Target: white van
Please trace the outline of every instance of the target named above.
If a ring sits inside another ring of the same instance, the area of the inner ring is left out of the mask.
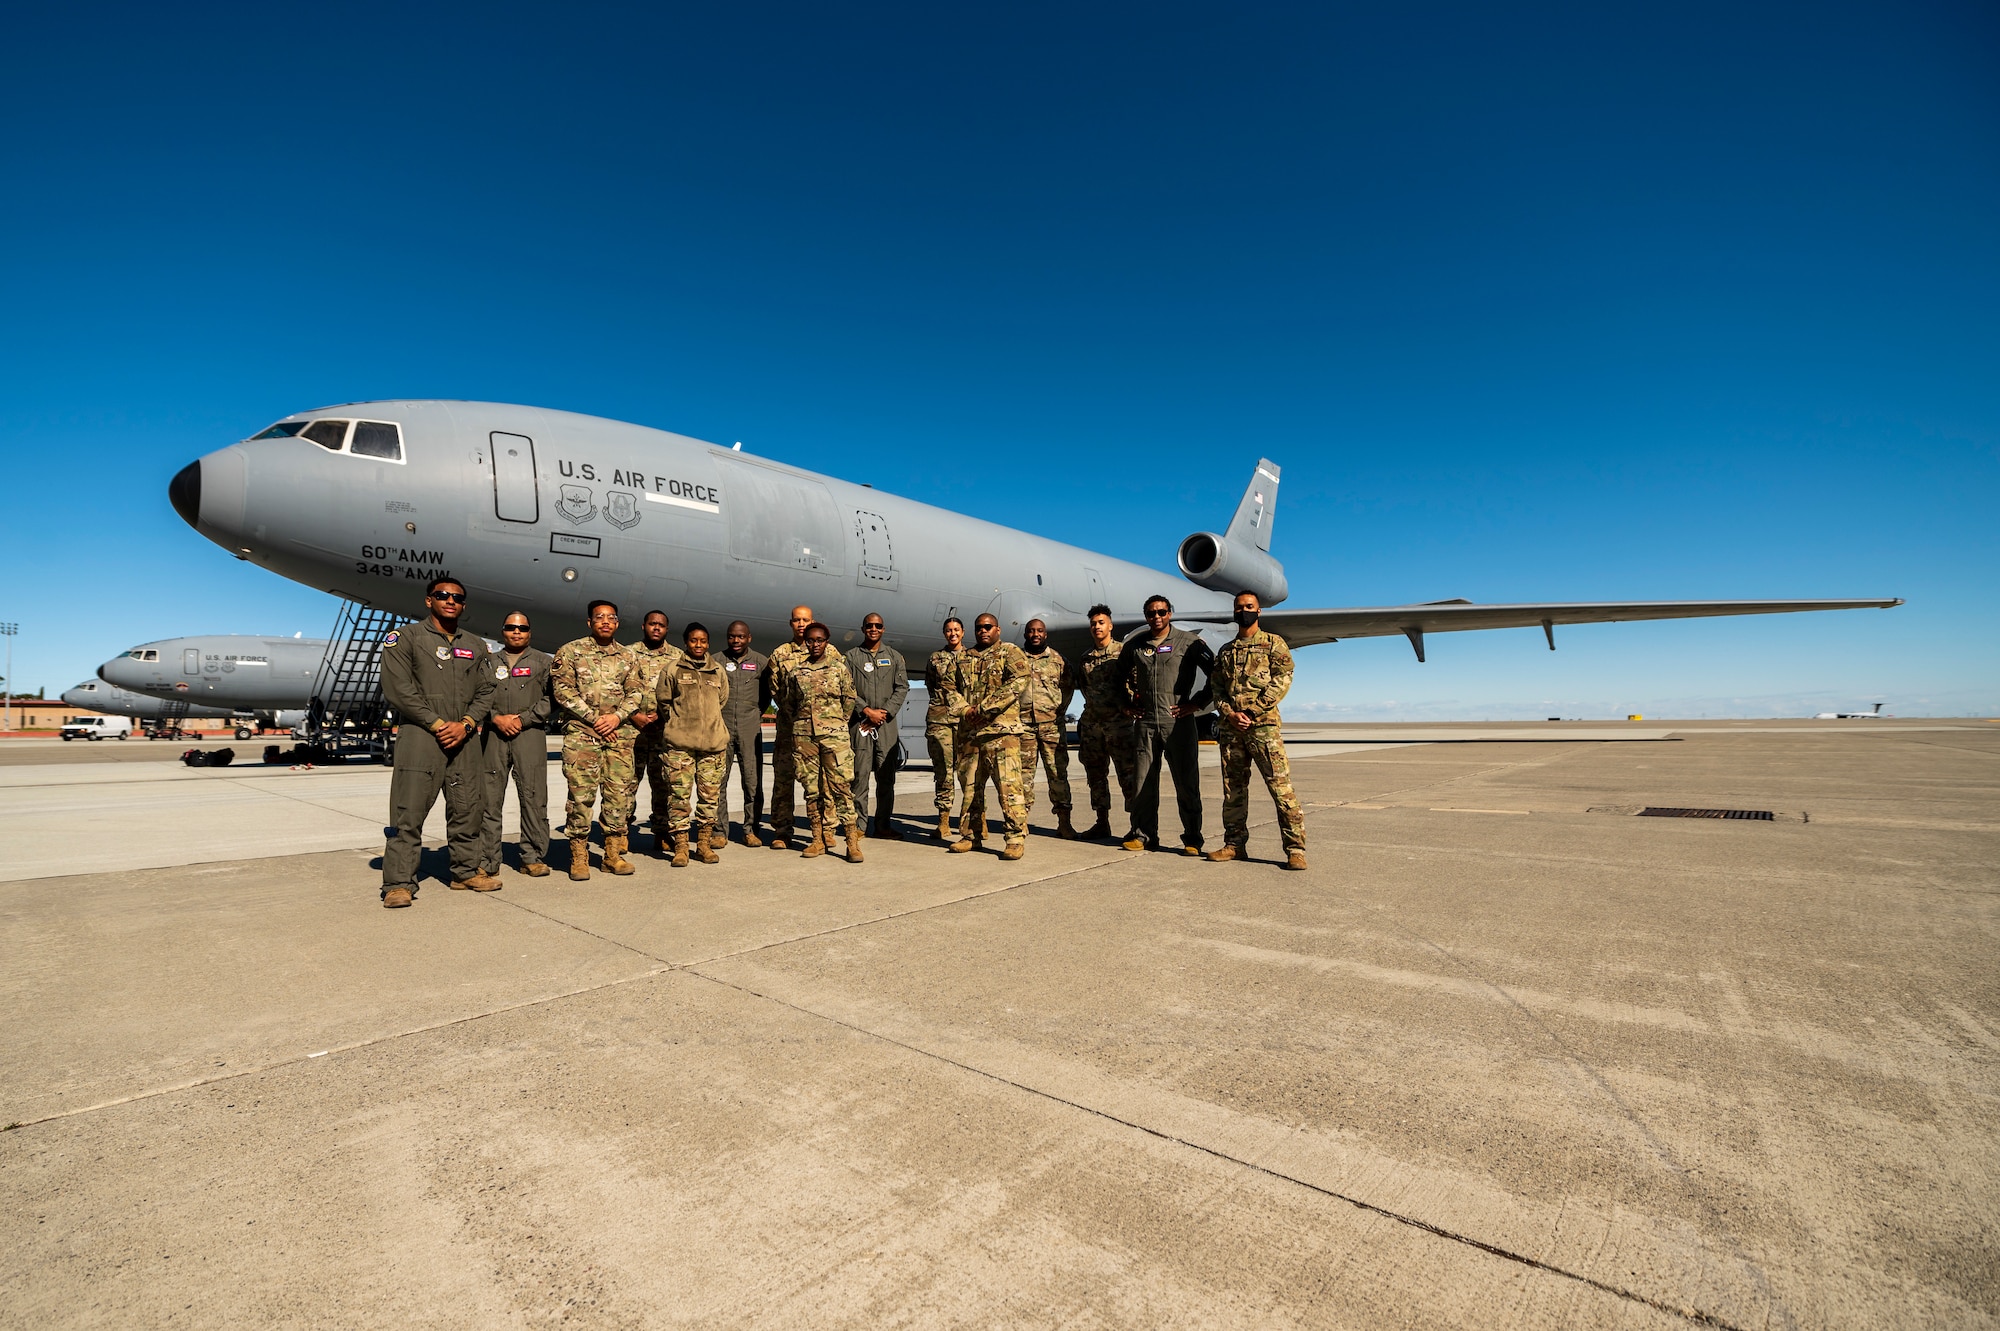
[[[126,717],[80,717],[64,723],[60,730],[60,738],[65,741],[80,738],[96,741],[111,737],[121,740],[128,739],[133,729],[132,720]]]

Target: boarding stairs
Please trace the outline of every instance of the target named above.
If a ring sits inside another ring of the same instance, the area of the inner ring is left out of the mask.
[[[191,706],[190,700],[183,696],[164,700],[160,714],[145,724],[144,731],[148,739],[179,739],[186,734],[185,722]]]
[[[403,620],[396,612],[352,601],[343,601],[325,654],[316,674],[304,729],[305,740],[318,751],[318,761],[340,762],[356,755],[387,763],[393,755],[395,717],[382,695],[378,663],[384,640]]]

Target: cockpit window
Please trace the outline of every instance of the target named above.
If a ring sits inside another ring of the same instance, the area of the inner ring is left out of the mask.
[[[348,421],[343,420],[319,420],[311,423],[301,432],[303,437],[333,451],[340,451],[347,432]]]
[[[252,436],[252,440],[292,437],[299,435],[312,422],[304,421],[288,421],[275,424],[259,434]]]
[[[125,654],[126,657],[137,660],[157,662],[159,658],[157,649],[132,649]]]
[[[356,424],[350,451],[357,455],[401,461],[402,456],[399,427],[393,423],[359,420]]]

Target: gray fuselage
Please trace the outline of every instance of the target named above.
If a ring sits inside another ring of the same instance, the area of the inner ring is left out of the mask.
[[[59,695],[66,705],[97,711],[110,715],[146,720],[156,719],[164,713],[167,703],[159,698],[128,690],[102,680],[86,680]],[[191,704],[186,714],[189,719],[229,719],[237,714],[231,708]]]
[[[182,699],[244,712],[271,714],[307,708],[327,643],[324,639],[266,637],[255,635],[201,635],[143,643],[100,665],[97,676],[108,684],[161,699]]]
[[[677,627],[702,620],[718,643],[729,620],[744,619],[765,649],[789,638],[789,608],[808,603],[843,646],[858,640],[862,616],[880,612],[893,641],[912,651],[936,642],[945,617],[994,612],[1011,641],[1030,617],[1045,619],[1060,649],[1081,648],[1090,604],[1109,603],[1121,630],[1138,626],[1144,597],[1165,592],[1183,608],[1227,611],[1228,598],[1142,566],[666,431],[535,407],[459,401],[384,401],[302,412],[255,437],[206,456],[176,477],[170,492],[177,509],[204,535],[244,559],[338,596],[419,616],[426,583],[447,572],[468,589],[465,626],[492,637],[506,612],[523,609],[535,623],[537,644],[549,651],[580,632],[586,603],[599,598],[618,603],[631,640],[643,611],[663,609]]]

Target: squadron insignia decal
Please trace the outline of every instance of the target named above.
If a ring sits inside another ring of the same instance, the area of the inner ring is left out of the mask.
[[[382,648],[392,647],[399,641],[400,633],[396,630],[391,630],[382,641]]]
[[[607,521],[622,530],[632,528],[640,519],[637,494],[620,490],[609,490],[605,496],[604,515]]]
[[[561,498],[555,507],[559,515],[576,525],[581,525],[591,519],[597,511],[593,499],[593,492],[588,486],[564,484],[560,488]]]

